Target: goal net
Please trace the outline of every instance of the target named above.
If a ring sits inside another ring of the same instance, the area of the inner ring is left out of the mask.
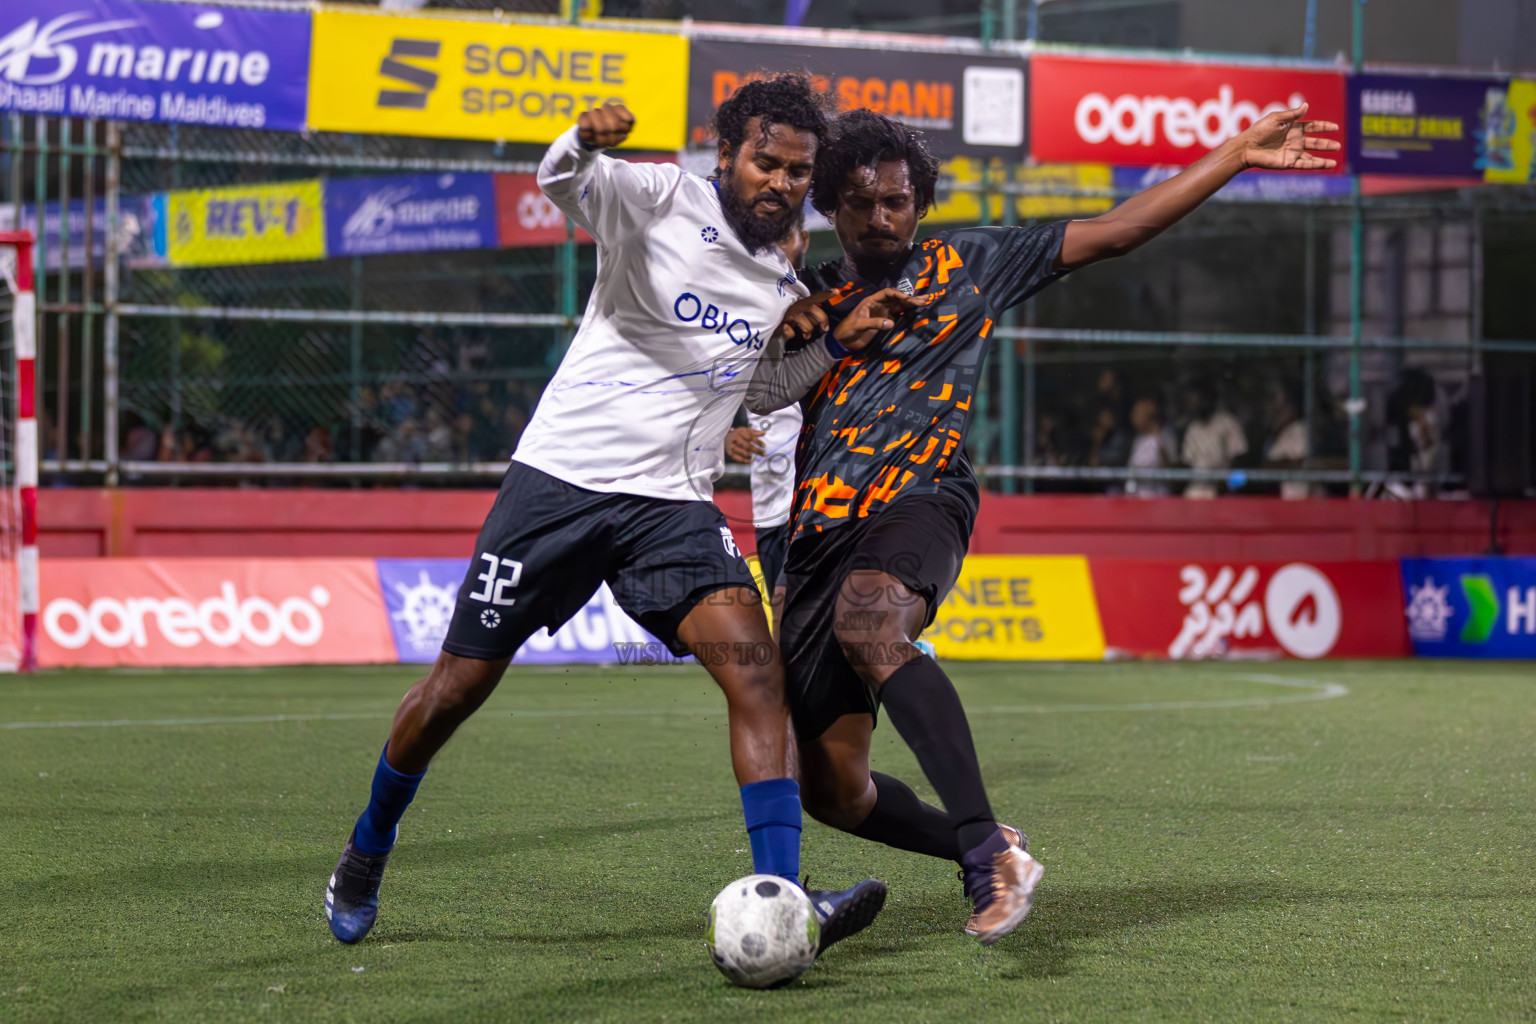
[[[36,625],[38,606],[38,564],[36,542],[36,495],[38,448],[35,413],[35,301],[33,293],[31,235],[26,232],[0,232],[0,671],[33,671],[36,666]]]

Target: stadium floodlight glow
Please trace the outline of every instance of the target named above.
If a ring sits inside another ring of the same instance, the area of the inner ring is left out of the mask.
[[[0,668],[30,672],[37,668],[37,620],[39,593],[36,510],[39,454],[36,415],[36,314],[32,258],[33,237],[29,231],[0,232],[0,274],[4,295],[0,297],[0,330],[7,338],[14,367],[6,366],[2,375],[14,390],[0,401]]]

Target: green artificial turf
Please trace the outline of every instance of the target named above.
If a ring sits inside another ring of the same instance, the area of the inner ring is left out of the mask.
[[[703,912],[718,889],[750,869],[721,701],[699,668],[518,669],[440,756],[403,824],[375,933],[355,948],[335,943],[323,921],[322,888],[365,792],[394,705],[416,672],[398,667],[144,674],[65,673],[0,678],[0,1021],[178,1020],[849,1021],[1529,1020],[1536,1015],[1536,670],[1511,664],[1404,663],[948,665],[969,708],[996,813],[1025,829],[1047,871],[1032,918],[995,948],[983,948],[961,932],[967,912],[952,866],[867,843],[806,821],[803,862],[815,885],[840,886],[871,873],[892,884],[885,914],[787,989],[760,993],[729,988],[702,949]],[[892,728],[876,731],[875,764],[931,794]]]

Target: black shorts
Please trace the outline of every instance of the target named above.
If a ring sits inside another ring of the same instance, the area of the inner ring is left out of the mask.
[[[755,532],[759,562],[768,595],[771,599],[775,587],[785,585],[784,574],[789,534],[791,527],[787,522],[779,526],[757,528]]]
[[[586,490],[514,461],[508,470],[478,538],[474,558],[461,587],[443,647],[449,654],[485,660],[511,657],[541,626],[553,633],[587,603],[603,581],[608,584],[619,607],[680,656],[689,653],[675,632],[683,619],[708,593],[728,587],[756,587],[722,512],[708,500],[672,500]]]
[[[878,702],[844,656],[832,630],[842,584],[854,570],[878,570],[892,575],[925,602],[924,629],[932,623],[940,603],[958,579],[974,522],[969,504],[943,492],[908,496],[868,518],[855,520],[822,532],[804,535],[790,545],[786,568],[787,592],[780,642],[786,673],[786,691],[799,740],[816,739],[844,714],[878,714]]]

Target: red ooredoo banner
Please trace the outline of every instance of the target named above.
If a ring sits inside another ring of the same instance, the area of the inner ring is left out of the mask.
[[[1406,630],[1400,573],[1395,562],[1291,563],[1272,562],[1194,563],[1174,561],[1092,558],[1090,567],[1108,651],[1142,657],[1194,658],[1285,656],[1306,659],[1329,657],[1405,657],[1411,654]]]
[[[373,559],[91,559],[47,559],[41,581],[40,661],[45,666],[235,666],[316,663],[394,662],[396,656]]]
[[[1031,155],[1040,162],[1094,162],[1133,166],[1188,165],[1245,129],[1269,112],[1309,103],[1309,118],[1335,121],[1342,130],[1331,137],[1343,142],[1346,110],[1345,77],[1339,73],[1212,64],[1189,64],[1036,56],[1031,61],[1029,132]]]

